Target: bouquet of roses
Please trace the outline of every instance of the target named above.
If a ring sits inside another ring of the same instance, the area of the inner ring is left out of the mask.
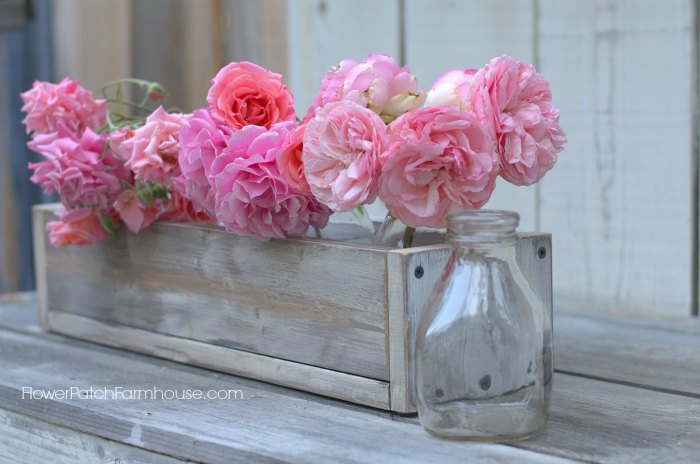
[[[559,126],[559,111],[553,106],[548,82],[532,66],[503,55],[480,69],[452,70],[440,77],[427,93],[419,92],[415,76],[389,56],[371,55],[361,62],[346,59],[324,76],[312,106],[300,121],[295,114],[292,95],[282,81],[282,76],[248,62],[230,63],[215,75],[207,97],[208,106],[188,114],[148,107],[166,96],[159,84],[133,79],[110,84],[104,89],[105,99],[97,99],[70,78],[58,84],[39,82],[23,94],[26,130],[33,135],[28,147],[46,157],[46,161],[28,165],[34,172],[31,179],[51,194],[57,192],[64,207],[59,220],[47,224],[53,245],[85,245],[107,238],[122,222],[134,234],[157,220],[221,223],[229,231],[263,240],[305,235],[310,227],[323,228],[333,212],[346,212],[381,198],[391,214],[408,226],[443,228],[449,213],[482,207],[492,194],[497,176],[517,185],[532,185],[552,168],[567,139]],[[143,100],[138,103],[124,99],[121,83],[130,82],[142,90]],[[107,103],[117,108],[108,112]]]

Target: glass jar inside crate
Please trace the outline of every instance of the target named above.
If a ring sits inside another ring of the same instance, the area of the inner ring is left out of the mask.
[[[448,217],[447,240],[452,249],[451,256],[442,276],[423,308],[416,339],[415,369],[417,394],[417,408],[421,424],[431,433],[443,437],[491,441],[526,438],[537,434],[546,425],[552,376],[552,330],[550,316],[516,262],[517,227],[519,220],[518,213],[503,211],[473,210]]]

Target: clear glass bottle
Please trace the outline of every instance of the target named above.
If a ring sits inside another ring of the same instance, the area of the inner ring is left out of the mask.
[[[528,438],[537,434],[545,425],[548,414],[552,375],[552,325],[548,313],[516,262],[516,230],[519,220],[517,213],[504,211],[473,210],[448,217],[447,240],[452,248],[451,258],[423,310],[417,332],[415,366],[418,414],[422,426],[433,434],[449,438],[494,441]]]
[[[332,240],[349,241],[371,244],[375,233],[374,224],[363,206],[359,206],[348,212],[337,212],[332,214],[326,227],[322,229],[310,228],[307,236]]]

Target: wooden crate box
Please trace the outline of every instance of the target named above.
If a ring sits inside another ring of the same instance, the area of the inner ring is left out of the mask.
[[[303,238],[262,242],[213,227],[175,223],[158,223],[134,236],[121,228],[114,238],[88,247],[55,248],[49,244],[45,224],[54,218],[55,204],[34,207],[34,239],[40,323],[46,330],[172,360],[278,384],[370,406],[405,413],[415,412],[412,378],[413,339],[419,312],[440,275],[449,255],[449,246],[443,245],[398,249],[319,239]],[[547,234],[522,234],[517,247],[518,261],[539,296],[551,311],[551,237]]]

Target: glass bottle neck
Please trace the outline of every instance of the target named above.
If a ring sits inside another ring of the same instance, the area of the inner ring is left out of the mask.
[[[517,213],[507,211],[485,210],[474,210],[448,216],[448,229],[446,238],[453,248],[457,247],[479,251],[485,251],[495,249],[515,246],[517,239],[516,229],[520,218]]]

